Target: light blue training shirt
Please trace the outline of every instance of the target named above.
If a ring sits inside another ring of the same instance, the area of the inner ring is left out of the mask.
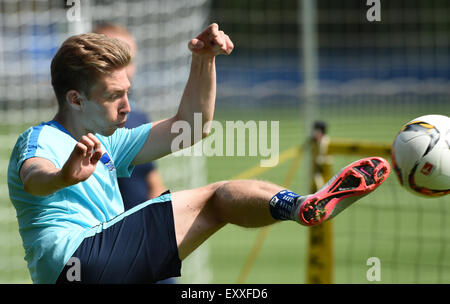
[[[44,158],[52,162],[57,168],[61,168],[69,157],[77,142],[64,127],[54,120],[30,128],[20,135],[12,152],[8,169],[8,183],[10,199],[16,210],[20,233],[25,251],[25,256],[33,283],[55,283],[65,264],[76,250],[85,237],[89,235],[90,228],[103,224],[124,212],[124,207],[117,181],[117,177],[130,177],[133,168],[130,164],[141,149],[149,134],[151,127],[151,123],[132,129],[121,128],[116,130],[113,135],[106,137],[96,134],[102,145],[104,153],[93,174],[85,181],[62,189],[48,196],[34,196],[25,191],[19,173],[21,166],[25,160],[34,157]]]

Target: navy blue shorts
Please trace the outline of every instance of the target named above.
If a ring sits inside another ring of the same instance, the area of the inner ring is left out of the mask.
[[[74,276],[67,273],[73,270],[72,264],[66,265],[60,274],[56,283],[84,283],[88,284],[131,283],[151,283],[172,277],[180,276],[181,264],[178,254],[175,233],[172,205],[169,191],[158,197],[156,202],[147,201],[125,212],[109,222],[103,224],[100,230],[91,236],[85,238],[72,256],[79,259],[80,271],[78,278],[74,280]]]

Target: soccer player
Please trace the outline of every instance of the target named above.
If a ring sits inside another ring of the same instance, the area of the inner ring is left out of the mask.
[[[11,155],[8,171],[8,184],[11,200],[16,209],[20,232],[32,280],[37,283],[63,283],[71,280],[66,263],[71,259],[78,259],[80,267],[79,280],[83,283],[128,283],[151,282],[180,275],[181,261],[213,234],[228,223],[249,227],[259,227],[285,220],[292,220],[304,225],[317,225],[333,217],[361,197],[371,192],[385,180],[390,170],[388,163],[381,158],[373,157],[357,161],[344,168],[315,194],[302,196],[272,183],[252,180],[221,181],[201,187],[172,193],[168,192],[154,199],[146,201],[125,212],[116,177],[129,176],[135,165],[149,162],[171,153],[171,142],[178,135],[171,133],[171,126],[178,121],[185,121],[193,125],[194,113],[201,113],[204,123],[212,120],[216,93],[216,79],[215,62],[217,55],[231,53],[234,47],[229,37],[216,24],[212,24],[187,44],[192,56],[190,74],[176,114],[169,118],[130,129],[123,128],[130,110],[127,94],[130,84],[125,70],[131,58],[129,47],[119,40],[91,33],[71,37],[64,42],[52,60],[51,79],[59,105],[58,111],[52,120],[30,128],[20,135]]]

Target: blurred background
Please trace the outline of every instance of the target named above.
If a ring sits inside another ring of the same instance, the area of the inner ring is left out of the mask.
[[[0,7],[0,283],[30,283],[17,225],[16,214],[9,200],[6,178],[9,157],[18,135],[33,124],[52,119],[57,107],[50,82],[50,61],[61,43],[69,36],[92,30],[96,25],[106,22],[125,25],[135,38],[138,46],[137,71],[132,88],[135,105],[156,120],[175,113],[189,73],[190,55],[186,44],[210,23],[217,22],[235,43],[235,50],[230,56],[217,58],[217,98],[215,119],[219,121],[279,121],[279,153],[305,143],[310,136],[312,121],[326,121],[330,138],[390,144],[403,124],[416,117],[427,114],[450,115],[450,3],[446,0],[380,0],[380,21],[368,21],[367,12],[373,5],[367,5],[365,0],[226,0],[139,0],[117,1],[93,0],[74,1],[38,0],[22,1],[2,0]],[[378,257],[381,262],[381,283],[450,283],[450,202],[448,197],[425,199],[406,192],[392,175],[381,188],[333,220],[333,283],[367,283],[367,258]],[[179,283],[236,283],[258,239],[258,230],[230,226],[222,229],[185,261]],[[308,230],[293,223],[281,223],[273,226],[259,247],[246,274],[245,283],[306,283]],[[173,191],[204,185],[209,182],[234,178],[246,170],[259,167],[261,157],[244,156],[182,157],[169,156],[157,161],[166,186]],[[309,160],[305,155],[289,187],[300,193],[310,193]],[[282,184],[292,164],[285,162],[254,177]],[[357,156],[342,155],[332,158],[334,172]]]

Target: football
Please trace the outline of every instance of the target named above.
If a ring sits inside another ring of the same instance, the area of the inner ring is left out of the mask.
[[[392,148],[392,160],[394,169],[401,185],[416,194],[431,197],[442,196],[450,193],[450,118],[443,115],[425,115],[412,120],[403,126],[394,141]]]

